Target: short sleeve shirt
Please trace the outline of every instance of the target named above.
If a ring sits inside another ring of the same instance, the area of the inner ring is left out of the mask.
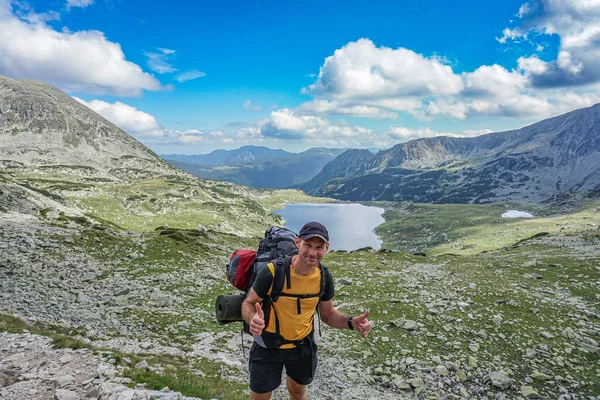
[[[297,297],[281,296],[271,306],[275,312],[270,312],[265,330],[271,333],[276,333],[275,314],[279,322],[281,336],[290,341],[303,339],[311,333],[313,328],[313,316],[319,301],[318,297],[313,297],[298,299]],[[307,275],[299,275],[290,267],[291,286],[288,290],[285,286],[282,292],[293,295],[318,294],[320,290],[322,270],[325,278],[324,291],[320,301],[330,301],[334,296],[334,288],[332,276],[324,269],[317,268]],[[256,277],[253,287],[259,297],[266,298],[270,295],[273,279],[273,275],[270,268],[263,268]]]

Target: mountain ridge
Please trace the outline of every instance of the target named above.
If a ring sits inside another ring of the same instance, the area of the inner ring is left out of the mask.
[[[46,83],[33,80],[19,80],[6,77],[0,75],[0,147],[2,147],[2,159],[4,163],[52,165],[52,164],[85,165],[105,174],[120,168],[131,168],[140,167],[157,172],[173,169],[148,148],[104,118],[60,90]]]
[[[429,202],[485,202],[519,200],[539,202],[556,195],[566,190],[594,190],[600,183],[600,103],[588,108],[580,109],[515,130],[492,133],[472,138],[437,137],[417,139],[396,145],[373,156],[355,165],[352,173],[340,174],[347,162],[344,153],[324,167],[321,173],[298,187],[307,193],[347,200],[363,201],[378,200]]]
[[[199,155],[180,157],[162,156],[171,164],[196,176],[206,179],[222,180],[256,188],[267,188],[280,189],[294,187],[309,180],[318,173],[326,163],[332,160],[346,149],[327,148],[319,147],[309,149],[299,153],[293,153],[256,146],[244,146],[235,150],[217,150],[207,155],[211,157],[216,154],[221,162],[229,161],[233,164],[209,165],[198,164],[204,162],[214,162],[215,158],[206,159]],[[182,161],[180,159],[194,160],[194,163]],[[257,149],[257,153],[251,153]]]

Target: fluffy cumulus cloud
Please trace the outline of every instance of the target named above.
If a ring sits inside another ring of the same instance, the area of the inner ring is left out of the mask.
[[[516,60],[516,67],[509,69],[500,65],[483,65],[472,71],[456,73],[443,57],[422,55],[405,48],[378,47],[367,38],[348,43],[326,58],[314,83],[303,89],[303,93],[315,97],[294,110],[300,115],[344,115],[380,119],[396,119],[403,112],[422,120],[437,118],[466,119],[479,116],[496,116],[535,119],[541,119],[569,111],[577,107],[586,107],[600,101],[598,86],[600,82],[600,0],[534,0],[520,7],[514,25],[505,29],[498,41],[503,45],[511,43],[533,52]],[[547,35],[556,35],[561,40],[555,60],[544,60],[538,52],[546,51],[547,44],[537,40]]]
[[[327,115],[331,114],[348,115],[378,119],[395,119],[399,116],[396,112],[388,111],[381,107],[370,105],[366,102],[362,104],[354,104],[346,102],[342,102],[333,100],[313,100],[313,101],[305,103],[298,107],[297,112],[304,114],[314,114]]]
[[[393,49],[385,47],[377,47],[370,39],[360,39],[345,46],[335,51],[333,55],[327,58],[320,70],[317,81],[309,87],[310,92],[317,96],[325,96],[337,99],[343,99],[394,98],[400,96],[414,96],[443,95],[459,93],[462,89],[463,84],[459,76],[454,74],[451,67],[445,64],[437,57],[428,58],[404,48]]]
[[[144,71],[137,64],[127,61],[119,43],[110,42],[102,32],[90,30],[86,31],[70,32],[66,29],[60,32],[56,31],[46,24],[44,18],[36,18],[37,14],[29,12],[25,18],[21,13],[22,9],[13,9],[9,0],[0,0],[0,73],[16,78],[24,77],[42,80],[51,83],[68,91],[85,91],[93,93],[111,94],[127,96],[139,96],[145,90],[165,90],[158,80]],[[19,7],[17,2],[14,7]]]
[[[272,112],[266,120],[260,122],[260,133],[263,138],[267,139],[289,141],[304,141],[309,140],[312,145],[316,146],[355,147],[372,141],[374,134],[373,130],[358,126],[350,125],[343,122],[334,123],[324,118],[310,115],[301,115],[290,109],[285,108]]]
[[[139,110],[131,106],[118,101],[114,103],[110,103],[99,100],[94,100],[87,102],[79,98],[75,97],[76,100],[85,105],[119,127],[126,132],[139,138],[157,138],[166,136],[166,129],[156,121],[155,117],[145,112]]]
[[[412,129],[405,127],[391,127],[386,133],[389,137],[393,139],[397,142],[405,142],[414,139],[419,138],[432,137],[443,136],[447,136],[450,134],[440,133],[436,132],[427,127],[424,127],[416,129]]]
[[[540,60],[533,56],[520,60],[520,66],[530,78],[533,86],[543,88],[582,85],[600,81],[600,0],[534,0],[520,7],[516,28],[505,28],[502,37],[497,39],[502,43],[509,43],[513,41],[527,40],[533,43],[539,38],[545,35],[557,35],[560,39],[560,46],[556,60],[545,62]]]

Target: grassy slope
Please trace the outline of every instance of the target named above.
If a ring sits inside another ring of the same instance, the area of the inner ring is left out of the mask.
[[[598,323],[584,315],[582,308],[598,312],[600,307],[597,282],[591,277],[597,277],[600,253],[573,256],[577,249],[559,248],[546,244],[540,239],[502,250],[477,255],[422,257],[398,253],[331,254],[326,263],[336,277],[354,277],[353,284],[337,288],[346,295],[338,299],[343,311],[357,313],[370,308],[376,328],[372,340],[358,343],[336,340],[338,347],[349,346],[354,357],[361,359],[365,351],[370,351],[366,362],[374,369],[380,365],[391,374],[408,375],[397,365],[401,359],[410,356],[433,368],[438,364],[431,357],[439,356],[444,360],[453,362],[469,376],[477,373],[468,364],[468,356],[474,356],[479,367],[491,370],[508,369],[519,382],[535,371],[540,371],[559,381],[568,376],[586,382],[580,390],[591,395],[598,389],[600,382],[597,356],[582,350],[562,334],[565,328],[577,329],[587,325],[597,327]],[[541,345],[549,345],[552,353],[551,357],[530,359],[524,355],[527,348],[539,349]],[[544,398],[556,394],[556,387],[542,382],[533,382],[536,388]],[[582,241],[584,247],[600,247],[600,234],[588,233]],[[402,329],[403,321],[409,319],[424,324],[421,328],[412,332]],[[548,340],[540,337],[542,331],[550,332],[555,338]],[[493,322],[494,315],[503,318],[500,323]],[[468,347],[475,343],[480,348],[474,351]],[[542,279],[531,279],[532,274],[540,274]],[[476,333],[485,330],[485,339]],[[351,332],[342,332],[342,336],[351,336]],[[580,240],[576,234],[571,239]]]
[[[124,323],[140,327],[146,337],[153,337],[165,345],[188,346],[196,342],[196,334],[209,331],[217,337],[225,332],[213,319],[214,301],[218,294],[232,291],[226,282],[224,266],[228,256],[235,248],[254,248],[266,225],[282,223],[281,217],[270,212],[292,202],[328,201],[311,198],[296,190],[256,190],[216,181],[206,181],[178,176],[144,177],[129,183],[118,182],[104,178],[90,178],[86,167],[71,166],[70,168],[41,168],[33,170],[2,171],[1,182],[11,182],[32,190],[52,200],[82,209],[93,224],[84,218],[61,215],[59,219],[46,221],[55,226],[80,225],[82,232],[69,247],[103,263],[105,272],[96,279],[102,281],[117,274],[147,282],[167,293],[177,289],[184,301],[176,306],[176,312],[149,302],[125,307],[120,315]],[[236,376],[240,372],[224,364],[204,358],[184,359],[162,359],[148,355],[143,356],[150,364],[158,364],[167,368],[164,374],[145,372],[132,367],[141,357],[130,354],[120,354],[134,361],[128,363],[126,375],[136,382],[146,383],[148,388],[161,389],[166,386],[190,396],[205,398],[245,398],[246,384],[238,384],[224,378],[223,374]],[[72,338],[77,335],[86,336],[86,326],[69,328],[40,324],[34,325],[8,315],[0,315],[0,330],[14,332],[28,331],[56,338],[56,345],[76,348],[92,346]],[[161,281],[160,274],[175,272],[181,278],[177,281]],[[182,321],[190,321],[190,326],[173,333],[168,328]],[[110,229],[116,231],[133,231],[131,238],[106,233]],[[64,256],[61,250],[39,249],[58,259]],[[143,253],[143,258],[135,259],[128,257],[133,252]],[[188,371],[201,370],[206,376],[200,377]],[[40,217],[44,218],[49,213],[41,209]],[[224,328],[231,333],[233,325]],[[94,349],[99,352],[111,349]]]
[[[485,205],[386,203],[382,206],[386,209],[384,216],[386,222],[378,227],[376,231],[382,238],[387,248],[413,252],[426,250],[429,255],[448,253],[471,255],[508,246],[518,241],[543,232],[553,233],[562,232],[579,232],[597,229],[600,218],[600,201],[588,201],[577,209],[566,214],[550,207],[529,204],[501,203]],[[500,217],[503,211],[514,209],[531,212],[535,218],[523,218],[513,219]]]

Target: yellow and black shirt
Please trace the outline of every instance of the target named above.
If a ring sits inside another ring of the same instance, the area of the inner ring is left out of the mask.
[[[319,302],[319,297],[303,298],[280,296],[271,306],[266,323],[265,331],[272,334],[276,333],[275,314],[279,321],[280,334],[286,341],[299,341],[312,333],[314,313]],[[290,265],[290,278],[291,286],[289,290],[284,282],[282,293],[296,295],[319,294],[321,287],[321,267],[319,266],[307,275],[299,275]],[[260,270],[254,282],[253,287],[259,297],[265,299],[269,297],[271,293],[275,269],[274,265],[270,263],[267,268]],[[324,290],[320,301],[330,301],[334,296],[334,288],[332,276],[323,268]],[[291,342],[281,346],[282,349],[295,347]]]

